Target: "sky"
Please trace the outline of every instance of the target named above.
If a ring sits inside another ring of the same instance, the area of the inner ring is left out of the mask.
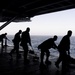
[[[0,34],[7,32],[9,36],[10,35],[13,35],[21,29],[23,31],[25,31],[27,27],[30,27],[30,35],[57,35],[61,36],[67,34],[68,29],[69,30],[72,30],[73,33],[72,36],[75,36],[75,9],[68,9],[70,10],[66,10],[55,12],[49,13],[36,16],[31,18],[31,22],[22,22],[14,23],[16,22],[12,23],[14,22],[11,23],[3,29],[0,31]],[[2,24],[4,23],[0,23],[0,27]]]

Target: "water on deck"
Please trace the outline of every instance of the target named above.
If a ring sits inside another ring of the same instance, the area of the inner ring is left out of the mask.
[[[23,52],[23,51],[20,52],[21,56],[22,57],[18,59],[20,60],[16,60],[16,55],[14,52],[13,56],[13,60],[11,60],[11,58],[9,54],[10,53],[5,52],[5,48],[4,51],[2,54],[0,52],[0,75],[8,74],[11,75],[19,75],[17,74],[21,75],[25,74],[26,75],[75,75],[75,67],[73,64],[72,67],[70,66],[71,67],[67,67],[69,68],[64,71],[63,72],[61,64],[59,69],[57,69],[55,65],[55,61],[57,60],[57,57],[50,58],[50,59],[52,63],[51,65],[47,65],[42,67],[40,65],[40,59],[34,59],[35,55],[30,53],[28,55],[28,59],[31,61],[29,63],[25,63],[24,65]],[[9,52],[12,48],[13,47],[7,47],[7,49]],[[1,52],[1,48],[0,50]]]

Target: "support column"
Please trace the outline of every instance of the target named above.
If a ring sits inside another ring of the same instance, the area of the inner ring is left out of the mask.
[[[14,17],[5,23],[1,26],[0,25],[0,30],[1,30],[14,20],[15,20],[16,16]]]

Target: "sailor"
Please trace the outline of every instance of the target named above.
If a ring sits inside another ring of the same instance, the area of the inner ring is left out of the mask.
[[[44,55],[46,52],[46,59],[45,63],[47,64],[51,64],[51,62],[49,60],[49,56],[50,54],[49,49],[54,48],[54,49],[58,47],[56,46],[55,41],[57,40],[57,36],[55,34],[53,38],[50,38],[46,40],[38,46],[38,50],[39,48],[41,51],[41,64],[44,64],[43,59],[44,59]]]

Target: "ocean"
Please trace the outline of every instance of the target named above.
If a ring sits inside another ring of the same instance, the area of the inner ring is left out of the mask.
[[[33,49],[37,55],[38,54],[40,53],[40,50],[37,49],[39,48],[37,48],[40,43],[41,45],[41,43],[49,38],[54,37],[52,36],[40,36],[36,35],[38,36],[31,36],[31,41],[33,48]],[[73,35],[70,39],[71,41],[70,49],[71,55],[70,53],[71,57],[75,58],[75,37]],[[51,48],[50,50],[50,54],[53,56],[59,56],[58,50],[56,49]],[[10,41],[7,42],[8,46],[13,46],[12,39],[15,37],[12,35],[8,35],[7,37]],[[63,36],[58,36],[58,38],[56,42],[55,42],[57,46],[61,40]],[[21,48],[21,47],[20,46],[20,48]]]

